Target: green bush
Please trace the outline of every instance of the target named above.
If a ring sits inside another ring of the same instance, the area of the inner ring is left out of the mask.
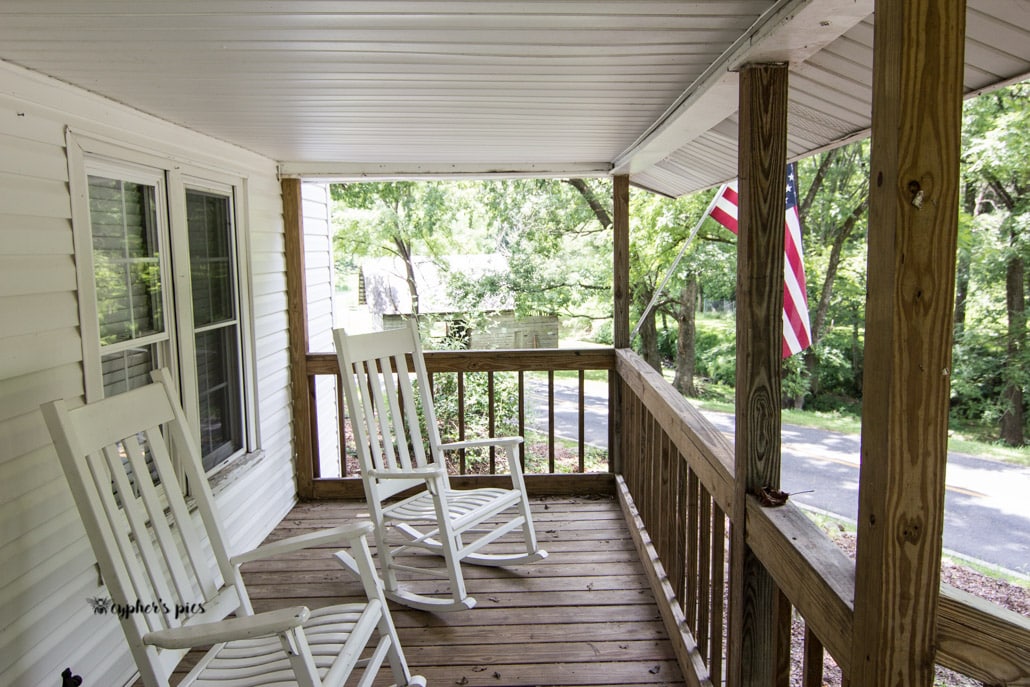
[[[614,342],[613,331],[613,325],[611,320],[604,320],[595,328],[593,335],[593,342],[600,344],[612,346]]]
[[[434,406],[442,440],[446,442],[459,440],[462,436],[461,431],[463,426],[465,439],[484,438],[491,436],[511,436],[517,434],[518,382],[516,373],[493,373],[493,396],[490,395],[490,374],[485,372],[470,372],[462,375],[463,404],[459,406],[458,373],[438,373],[433,377]],[[487,449],[466,451],[464,470],[457,462],[459,456],[448,456],[452,471],[464,473],[489,473],[489,453]],[[495,414],[493,431],[491,435],[489,423],[491,405]]]
[[[831,397],[858,398],[861,394],[862,359],[863,355],[862,340],[857,340],[851,328],[847,327],[833,327],[828,329],[815,349],[815,353],[818,364],[817,369],[819,394]]]
[[[667,328],[659,328],[657,332],[658,342],[658,351],[663,360],[668,360],[675,361],[677,356],[678,348],[678,337],[679,333],[677,327],[669,327]]]
[[[953,371],[951,385],[951,419],[960,423],[982,423],[992,427],[996,427],[1004,410],[1002,396],[1003,379],[1002,370],[996,362],[1004,357],[1004,339],[1001,334],[989,330],[967,331],[955,339],[953,351]]]

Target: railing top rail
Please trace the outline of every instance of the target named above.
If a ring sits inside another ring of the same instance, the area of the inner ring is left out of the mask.
[[[615,366],[615,350],[610,348],[585,348],[581,349],[515,349],[491,350],[425,351],[426,368],[430,372],[494,372],[580,370],[613,370]],[[311,352],[306,355],[308,374],[335,374],[339,371],[337,359],[334,353]]]
[[[691,405],[651,367],[633,352],[619,350],[616,354],[616,368],[621,379],[640,399],[668,434],[673,443],[682,454],[698,456],[700,460],[690,466],[724,512],[731,513],[734,495],[734,457],[732,445],[720,431]]]

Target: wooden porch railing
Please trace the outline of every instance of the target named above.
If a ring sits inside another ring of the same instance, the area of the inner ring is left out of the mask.
[[[501,417],[521,436],[534,437],[520,447],[520,460],[526,471],[527,488],[534,494],[557,493],[565,494],[610,492],[613,477],[609,457],[601,469],[592,471],[586,460],[591,449],[585,439],[586,392],[586,371],[610,372],[614,367],[614,351],[610,349],[587,349],[476,351],[425,351],[425,359],[431,385],[436,389],[446,376],[451,376],[455,398],[446,400],[457,405],[453,441],[469,438],[466,427],[472,419],[483,421],[490,437],[503,435]],[[346,459],[342,464],[342,478],[321,477],[317,435],[323,422],[337,423],[341,444],[346,433],[344,413],[331,418],[320,417],[313,411],[309,420],[311,453],[308,464],[313,476],[310,494],[312,498],[352,498],[363,496],[361,485],[349,472]],[[577,411],[574,465],[558,465],[558,447],[563,441],[556,433],[556,372],[576,372]],[[337,379],[337,409],[345,408],[336,354],[310,353],[306,357],[309,408],[316,408],[316,384],[321,377]],[[485,470],[479,465],[474,471],[461,453],[456,467],[458,474],[450,479],[457,487],[474,479],[481,484],[496,473],[492,455]],[[476,417],[468,402],[466,387],[474,374],[486,376],[487,395],[483,417]],[[542,430],[534,429],[529,407],[530,377],[536,378],[544,396],[546,412]],[[517,389],[514,398],[495,391],[503,375],[514,379]],[[608,446],[613,444],[609,435]]]
[[[616,377],[620,402],[622,473],[617,476],[617,488],[628,517],[639,525],[638,551],[652,579],[669,634],[678,645],[680,664],[692,685],[719,685],[726,677],[725,648],[729,641],[726,599],[730,574],[727,545],[733,496],[733,450],[728,440],[634,353],[620,349],[616,354]],[[770,508],[748,495],[746,541],[775,580],[786,601],[804,621],[802,682],[806,685],[821,685],[825,651],[835,660],[847,680],[853,627],[854,563],[794,504]],[[937,663],[989,685],[1030,685],[1030,620],[968,594],[945,586],[941,593],[937,624]],[[791,637],[777,638],[782,656],[779,663],[786,670]]]
[[[518,378],[517,424],[523,432],[527,425],[527,375],[543,374],[548,419],[545,432],[546,461],[526,477],[529,488],[537,494],[617,493],[630,522],[636,524],[638,551],[650,578],[683,671],[692,685],[718,685],[727,678],[726,649],[730,641],[727,600],[730,565],[728,546],[734,495],[732,444],[650,367],[628,349],[426,352],[427,367],[434,379],[456,374],[459,397],[468,374],[514,375]],[[790,503],[770,509],[748,496],[746,541],[779,586],[783,599],[782,612],[800,615],[806,628],[793,650],[803,652],[803,685],[821,685],[826,653],[848,678],[854,611],[855,565],[801,510]],[[941,593],[937,626],[938,663],[988,685],[1030,685],[1030,620],[963,592],[945,587]],[[619,455],[618,469],[605,473],[584,473],[584,371],[606,370],[612,378],[608,427],[619,427],[619,437],[609,436],[609,451]],[[557,474],[555,462],[555,373],[564,369],[578,372],[578,461],[572,474]],[[317,455],[312,456],[314,498],[354,498],[363,495],[359,480],[318,478]],[[308,391],[313,396],[317,378],[339,376],[334,354],[307,354]],[[489,382],[488,423],[493,428],[500,414],[512,412],[508,401],[497,398]],[[792,637],[777,638],[785,671]],[[320,422],[343,422],[339,418],[311,418],[312,433]],[[458,481],[491,480],[487,475],[458,477]]]

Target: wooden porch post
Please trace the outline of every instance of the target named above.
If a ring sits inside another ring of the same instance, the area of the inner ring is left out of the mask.
[[[312,418],[306,361],[308,340],[306,306],[306,290],[303,233],[303,199],[300,179],[284,178],[281,182],[285,239],[285,251],[292,417],[292,434],[296,464],[296,476],[298,496],[302,498],[313,498],[314,480],[311,425]]]
[[[616,349],[630,347],[629,298],[629,175],[615,175],[613,181],[613,344]],[[621,406],[621,397],[615,375],[610,375],[609,391],[609,465],[611,470],[617,473],[621,473],[621,416],[619,410]]]
[[[626,348],[630,347],[629,297],[629,175],[618,175],[613,178],[613,221],[614,241],[613,292],[614,303],[613,326],[613,339],[615,348]]]
[[[933,677],[935,632],[943,518],[958,209],[958,179],[964,52],[965,0],[877,0],[875,12],[869,240],[868,251],[865,362],[854,629],[851,658],[853,685],[931,685]]]
[[[780,488],[781,385],[780,380],[781,358],[786,162],[786,140],[788,65],[784,64],[747,65],[740,71],[738,172],[739,184],[736,341],[737,345],[735,479],[731,544],[729,666],[729,684],[734,687],[782,685],[780,645],[785,622],[789,632],[789,618],[783,617],[780,595],[771,577],[745,543],[747,495],[765,487]]]

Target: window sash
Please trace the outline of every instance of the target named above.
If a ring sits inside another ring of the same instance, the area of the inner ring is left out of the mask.
[[[159,211],[159,196],[163,191],[158,180],[140,181],[90,174],[88,181],[94,289],[102,355],[108,345],[122,344],[156,336],[168,338],[165,320],[165,295],[162,258],[163,224]]]
[[[192,323],[192,357],[194,361],[193,393],[198,400],[193,420],[200,429],[200,445],[205,467],[208,471],[245,447],[245,432],[242,375],[241,330],[238,314],[238,277],[234,215],[234,194],[232,188],[185,184],[183,195],[188,241],[190,312],[180,311],[180,325],[185,329],[187,323]]]
[[[83,294],[93,293],[92,307],[84,310],[83,345],[87,371],[87,399],[101,398],[149,382],[149,369],[168,366],[180,381],[183,405],[203,450],[205,467],[210,471],[247,449],[254,432],[253,421],[246,416],[249,398],[244,389],[244,348],[246,328],[240,318],[242,277],[237,258],[238,242],[235,224],[237,181],[215,183],[183,175],[181,168],[162,169],[135,164],[132,155],[97,158],[83,147],[69,145],[70,162],[84,172],[72,185],[80,189],[82,201],[73,207],[76,230],[76,251]],[[143,164],[162,163],[152,157]],[[213,361],[202,359],[213,354],[219,357]]]

